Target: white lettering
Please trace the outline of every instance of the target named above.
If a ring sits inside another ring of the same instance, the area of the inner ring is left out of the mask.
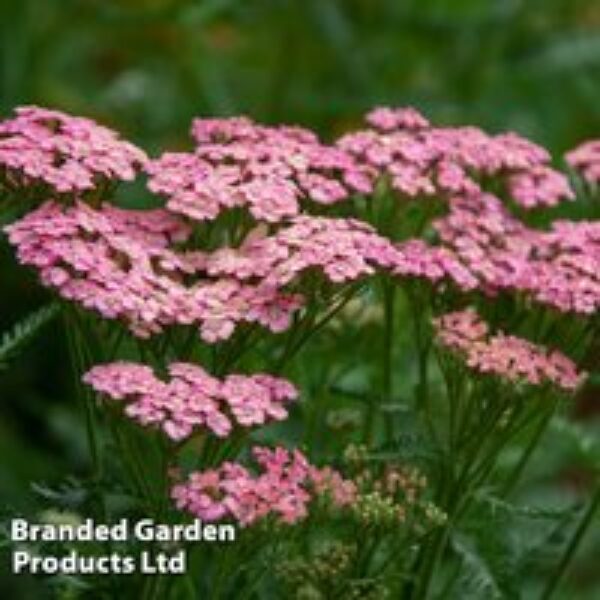
[[[20,573],[24,567],[30,563],[31,556],[28,552],[24,551],[15,551],[13,554],[12,566],[12,570],[14,574]]]
[[[29,531],[29,525],[27,521],[23,519],[11,519],[11,541],[24,541],[28,540]]]

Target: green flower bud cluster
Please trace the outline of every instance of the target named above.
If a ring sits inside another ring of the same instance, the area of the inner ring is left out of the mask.
[[[277,565],[275,571],[276,577],[282,581],[287,586],[293,589],[302,587],[310,577],[310,565],[306,560],[298,558],[293,559],[283,560]]]
[[[431,502],[426,502],[422,504],[423,511],[426,518],[432,526],[439,526],[444,525],[447,521],[447,514],[434,504]]]
[[[357,497],[350,510],[362,524],[376,526],[387,527],[404,525],[420,533],[445,522],[445,514],[431,503],[423,499],[428,483],[426,476],[413,466],[407,465],[388,464],[381,470],[365,466],[364,461],[367,451],[365,447],[352,446],[347,449],[346,454],[360,469],[354,479],[358,490]]]
[[[320,552],[312,563],[313,569],[316,577],[323,582],[330,582],[341,576],[351,565],[356,553],[356,546],[337,542],[328,546]]]
[[[386,470],[383,480],[387,492],[392,495],[397,495],[400,493],[408,504],[412,504],[416,502],[425,491],[428,483],[426,478],[417,468],[410,466],[399,467],[393,466],[389,466]]]
[[[384,495],[378,491],[371,492],[360,494],[352,508],[353,513],[358,520],[365,524],[380,526],[392,526],[401,524],[406,521],[406,510],[404,506],[396,503],[392,497]]]
[[[344,575],[350,568],[357,552],[356,546],[335,542],[326,546],[311,559],[297,558],[282,562],[276,569],[276,576],[291,590],[296,592],[294,598],[325,598],[325,595],[313,595],[320,594],[324,590],[330,590],[340,586]]]

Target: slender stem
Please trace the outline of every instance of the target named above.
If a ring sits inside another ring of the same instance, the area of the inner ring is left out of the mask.
[[[88,363],[78,330],[78,325],[70,311],[65,311],[65,327],[69,352],[71,356],[76,393],[80,401],[85,420],[88,449],[92,466],[92,480],[101,518],[106,519],[106,509],[103,492],[100,484],[103,478],[102,465],[96,431],[96,425],[91,396],[83,386],[80,380],[82,373],[87,369]]]
[[[298,337],[294,336],[292,337],[274,371],[276,373],[280,373],[291,358],[297,354],[313,335],[325,326],[335,315],[339,313],[360,290],[362,286],[351,286],[347,294],[343,295],[337,303],[319,319],[316,321],[316,315],[307,315],[305,329]]]
[[[414,290],[407,288],[406,292],[410,305],[414,330],[414,340],[416,348],[418,364],[418,376],[415,393],[418,404],[418,410],[422,412],[429,432],[434,442],[439,446],[439,438],[436,431],[430,404],[428,363],[431,346],[431,341],[426,334],[423,321],[424,313],[422,299],[415,297]]]
[[[582,517],[555,570],[539,600],[549,600],[556,592],[560,583],[569,567],[578,549],[600,506],[600,482],[596,488]]]
[[[448,490],[448,499],[446,503],[446,511],[448,515],[448,520],[443,529],[437,533],[433,541],[418,557],[415,567],[417,572],[416,585],[412,591],[411,598],[424,599],[428,597],[437,566],[442,557],[447,544],[451,529],[461,519],[471,502],[474,492],[485,480],[488,476],[500,450],[507,441],[508,431],[502,436],[499,443],[494,444],[494,430],[500,421],[508,405],[509,399],[504,398],[500,403],[496,411],[492,413],[486,427],[481,428],[473,446],[468,446],[469,451],[465,455],[465,463],[461,472]],[[486,455],[485,450],[491,443],[491,449]]]
[[[382,283],[383,289],[384,322],[383,341],[383,358],[382,395],[381,401],[387,403],[391,401],[393,390],[393,372],[392,368],[393,358],[394,324],[394,314],[396,289],[394,283],[384,279]],[[392,418],[384,418],[385,435],[388,442],[393,439],[394,431],[394,423]]]
[[[504,497],[508,496],[514,488],[531,458],[550,422],[554,413],[554,406],[543,415],[528,444],[523,452],[519,461],[502,488],[500,495]]]

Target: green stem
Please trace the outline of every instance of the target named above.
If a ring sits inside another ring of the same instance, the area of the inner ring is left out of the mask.
[[[108,419],[110,428],[113,439],[118,449],[122,461],[125,468],[129,473],[132,482],[137,492],[142,500],[146,505],[145,510],[151,510],[153,494],[151,485],[147,480],[143,468],[135,458],[135,455],[131,448],[127,434],[123,434],[119,427],[118,420],[109,414]]]
[[[384,279],[382,283],[383,289],[384,322],[383,341],[383,360],[382,393],[381,402],[388,403],[391,401],[393,389],[393,373],[392,369],[393,357],[394,325],[394,314],[396,289],[394,283]],[[392,418],[384,418],[384,423],[386,439],[389,443],[393,439],[394,431],[394,424]]]
[[[503,486],[500,495],[504,497],[508,496],[515,487],[531,458],[550,422],[554,413],[554,406],[543,415],[528,444],[523,452],[519,461]]]
[[[448,521],[442,530],[436,534],[432,543],[419,555],[415,566],[417,573],[415,587],[412,591],[411,598],[424,599],[428,597],[437,565],[441,559],[447,544],[451,529],[462,517],[470,503],[474,492],[484,481],[490,473],[491,465],[482,471],[483,481],[479,477],[481,470],[477,467],[483,464],[488,465],[491,457],[494,461],[500,449],[503,445],[506,436],[503,437],[499,446],[493,444],[493,433],[507,406],[507,400],[503,399],[489,420],[486,427],[482,428],[476,439],[476,444],[468,447],[470,451],[465,455],[465,463],[456,480],[451,482],[450,489],[442,490],[443,501],[447,493],[446,510],[448,517]],[[492,442],[492,448],[489,453],[485,454],[486,447]]]
[[[65,311],[65,326],[68,348],[71,359],[76,394],[80,402],[85,421],[87,442],[92,468],[92,475],[91,479],[97,500],[97,505],[101,518],[106,520],[106,507],[101,484],[103,478],[102,463],[96,431],[96,421],[92,404],[93,398],[83,386],[80,378],[89,365],[89,361],[86,357],[80,334],[77,328],[77,324],[72,315],[67,314],[71,311]]]
[[[414,291],[408,287],[406,291],[411,310],[414,332],[414,339],[417,355],[418,365],[418,376],[415,393],[419,411],[423,414],[427,428],[432,439],[437,446],[439,446],[439,437],[436,431],[430,404],[428,363],[431,346],[431,342],[424,329],[424,316],[425,312],[423,309],[424,299],[415,297]]]
[[[318,320],[316,320],[316,314],[311,314],[307,315],[304,330],[299,336],[293,335],[275,369],[274,370],[275,374],[281,373],[283,369],[292,357],[296,355],[309,340],[312,336],[325,326],[330,320],[344,308],[347,304],[360,290],[362,286],[351,286],[347,293],[341,296],[340,300]]]

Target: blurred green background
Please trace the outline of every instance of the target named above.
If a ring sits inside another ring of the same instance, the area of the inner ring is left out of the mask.
[[[38,103],[89,116],[115,127],[150,151],[186,146],[189,121],[194,116],[247,114],[265,122],[291,122],[313,127],[327,139],[356,124],[364,111],[376,104],[414,104],[436,122],[479,125],[492,130],[514,129],[549,147],[557,156],[585,137],[600,136],[600,2],[593,0],[0,0],[0,115],[7,115],[16,104]],[[60,323],[54,323],[0,378],[1,417],[0,422],[0,496],[2,506],[25,512],[33,501],[30,481],[53,481],[67,473],[85,470],[85,445],[70,395],[70,376]],[[5,241],[0,242],[0,332],[46,300],[32,277],[16,266]]]

